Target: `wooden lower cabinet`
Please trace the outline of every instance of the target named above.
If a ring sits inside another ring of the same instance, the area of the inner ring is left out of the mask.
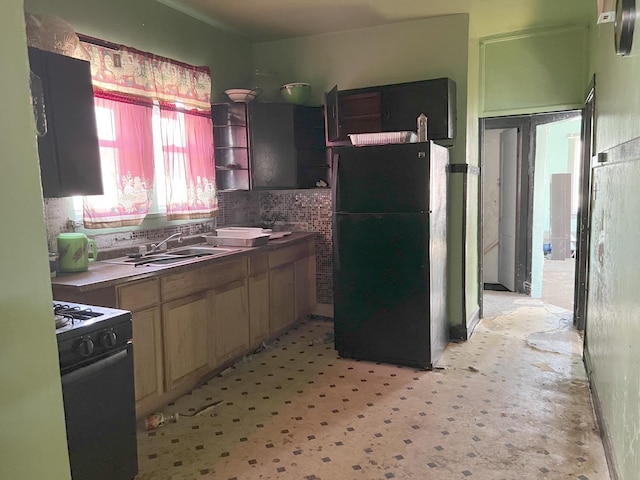
[[[203,292],[198,294],[175,300],[162,305],[162,319],[165,379],[167,390],[178,388],[186,383],[193,383],[208,371],[207,338],[206,334],[209,312],[209,304],[207,292]]]
[[[118,307],[132,312],[134,375],[136,410],[138,415],[142,415],[157,407],[165,391],[164,382],[164,368],[159,283],[158,278],[128,283],[117,287],[115,291]]]
[[[133,339],[134,347],[133,351],[134,361],[135,394],[136,404],[144,408],[143,404],[150,402],[159,397],[164,392],[163,383],[162,337],[161,322],[161,311],[158,306],[132,313]]]
[[[208,365],[211,370],[229,359],[241,355],[249,349],[249,309],[247,279],[242,279],[212,290],[208,292],[210,311],[208,322]]]
[[[294,263],[288,263],[271,269],[269,273],[270,297],[270,333],[273,334],[282,330],[295,322],[295,298],[294,291],[295,269]]]
[[[269,295],[269,255],[266,251],[250,256],[248,260],[248,269],[249,277],[248,281],[249,291],[249,322],[250,348],[255,348],[261,345],[262,342],[269,337],[270,331],[270,313],[269,308],[270,302]]]
[[[250,320],[249,324],[250,342],[250,348],[257,348],[269,335],[270,331],[269,290],[269,272],[266,271],[258,275],[253,276],[249,278],[249,304]]]
[[[305,317],[314,311],[316,306],[316,265],[315,256],[311,256],[295,261],[295,318],[299,320]]]
[[[270,250],[260,250],[222,262],[143,279],[85,292],[79,292],[74,289],[54,286],[54,297],[63,300],[121,308],[132,312],[135,396],[137,416],[144,416],[187,392],[216,369],[260,346],[262,342],[284,332],[314,309],[316,300],[315,240],[309,240]]]

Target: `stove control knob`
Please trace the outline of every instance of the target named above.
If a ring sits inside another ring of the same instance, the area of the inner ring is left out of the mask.
[[[117,341],[117,336],[115,332],[111,331],[106,331],[101,334],[99,341],[100,345],[106,348],[111,348],[115,346]]]
[[[93,353],[94,349],[94,342],[89,338],[82,338],[76,347],[76,353],[84,357],[88,357]]]

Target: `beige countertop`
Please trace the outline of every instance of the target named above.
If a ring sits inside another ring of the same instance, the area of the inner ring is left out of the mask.
[[[52,286],[72,289],[80,292],[93,290],[160,275],[175,273],[206,264],[212,264],[262,251],[276,250],[317,236],[317,232],[293,232],[292,234],[278,239],[269,240],[268,244],[264,246],[248,248],[238,247],[236,251],[212,257],[200,257],[192,259],[187,263],[181,263],[177,265],[152,265],[135,267],[131,265],[121,265],[99,261],[90,263],[88,271],[77,273],[58,273],[56,277],[51,278]]]

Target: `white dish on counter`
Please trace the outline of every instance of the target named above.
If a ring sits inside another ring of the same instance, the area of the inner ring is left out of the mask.
[[[271,229],[265,229],[257,227],[224,227],[215,230],[218,235],[260,235],[273,232]]]
[[[275,239],[283,238],[284,237],[291,234],[293,232],[287,231],[284,231],[280,232],[272,232],[270,235],[270,240]]]
[[[257,235],[269,234],[271,239],[278,239],[291,234],[291,231],[281,231],[275,232],[270,229],[265,229],[257,227],[224,227],[216,230],[217,235],[219,236],[245,238],[252,238]]]

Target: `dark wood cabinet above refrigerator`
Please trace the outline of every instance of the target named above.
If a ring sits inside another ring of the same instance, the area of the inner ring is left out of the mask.
[[[348,134],[405,131],[416,131],[418,116],[423,113],[428,117],[427,132],[429,140],[447,140],[454,139],[456,134],[456,86],[454,81],[448,78],[435,79],[346,90],[339,90],[336,85],[326,96],[325,107],[326,127],[326,140],[328,145],[341,145],[349,142]]]
[[[103,190],[99,149],[90,66],[89,62],[30,47],[29,52],[30,67],[32,74],[32,94],[38,130],[38,144],[43,192],[44,198],[80,195],[101,195]]]
[[[239,103],[213,104],[212,109],[214,128],[214,148],[218,190],[256,190],[314,188],[320,180],[328,183],[329,170],[324,139],[324,119],[322,107],[310,107],[281,103],[264,103],[254,102],[249,104]]]

